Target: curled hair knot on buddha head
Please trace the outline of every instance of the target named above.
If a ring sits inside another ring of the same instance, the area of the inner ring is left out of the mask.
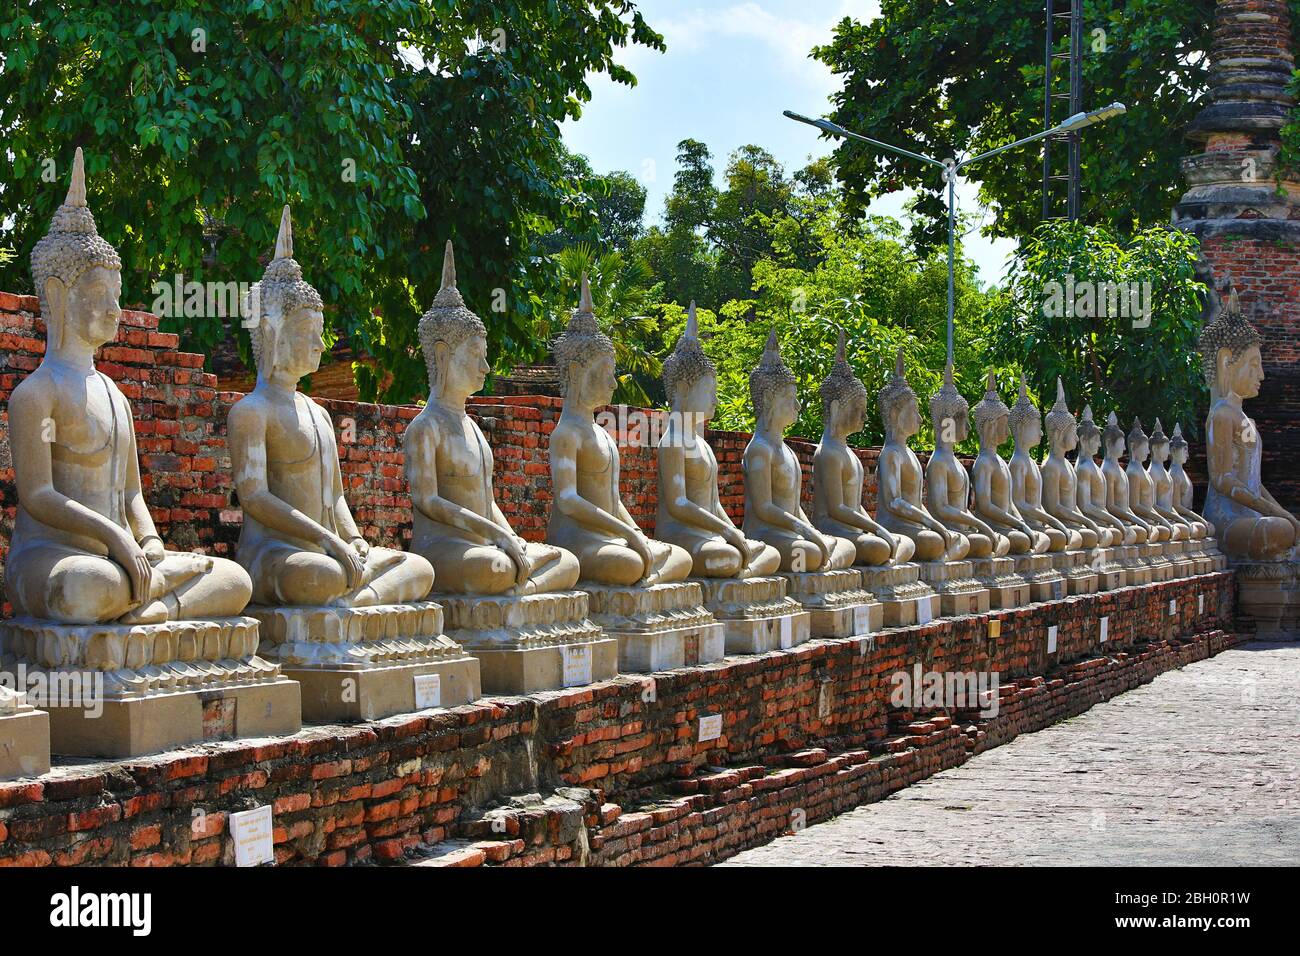
[[[973,417],[978,428],[1002,417],[1009,416],[1010,412],[998,393],[996,373],[990,370],[987,375],[986,391],[983,397],[973,410]]]
[[[896,413],[904,407],[908,401],[916,402],[917,398],[906,377],[903,352],[901,346],[897,352],[894,370],[891,378],[880,391],[878,398],[883,419],[887,424],[893,420]]]
[[[1027,384],[1023,374],[1020,377],[1019,391],[1017,400],[1009,411],[1009,424],[1014,433],[1018,433],[1019,429],[1032,422],[1037,422],[1041,424],[1042,419],[1040,411],[1030,398],[1027,391]]]
[[[953,363],[949,362],[945,366],[944,379],[941,388],[932,395],[929,402],[930,413],[937,432],[942,432],[941,423],[948,421],[954,421],[969,415],[969,403],[955,387]]]
[[[286,318],[297,309],[323,310],[323,302],[317,290],[303,279],[302,269],[293,257],[293,236],[290,206],[284,205],[273,257],[259,282],[254,284],[245,302],[245,314],[251,326],[250,341],[255,366],[260,375],[268,373],[273,362],[273,350]]]
[[[773,395],[781,388],[796,384],[796,377],[781,356],[779,341],[774,327],[770,332],[762,355],[758,364],[751,372],[749,378],[750,393],[756,416],[761,419],[769,407]]]
[[[1243,315],[1236,290],[1229,277],[1226,282],[1228,293],[1227,300],[1220,298],[1220,309],[1213,321],[1204,326],[1199,336],[1198,347],[1202,355],[1203,371],[1208,386],[1214,391],[1217,384],[1219,351],[1225,347],[1229,350],[1232,361],[1236,361],[1252,346],[1259,347],[1263,340],[1259,332]]]
[[[584,272],[581,281],[580,302],[578,308],[574,309],[565,330],[556,340],[552,348],[554,358],[559,370],[559,377],[562,394],[568,393],[570,371],[572,367],[586,368],[601,357],[614,358],[615,350],[612,340],[600,330],[595,315],[588,277]]]
[[[458,289],[452,241],[446,241],[440,288],[430,308],[420,318],[418,328],[420,347],[425,360],[430,390],[437,386],[438,371],[436,360],[436,345],[442,342],[451,354],[467,340],[479,336],[486,336],[487,330],[481,319],[467,307]]]
[[[823,414],[825,419],[829,420],[833,406],[838,400],[843,408],[856,398],[865,402],[868,393],[866,387],[857,377],[846,356],[846,336],[842,329],[838,337],[836,354],[830,371],[819,390],[823,405]]]
[[[695,384],[716,370],[715,365],[704,352],[699,337],[695,302],[692,300],[689,307],[685,328],[674,349],[663,364],[662,378],[667,396],[671,403],[686,394]]]

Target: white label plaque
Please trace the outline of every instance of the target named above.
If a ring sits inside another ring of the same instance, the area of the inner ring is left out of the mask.
[[[723,727],[723,717],[720,713],[711,715],[702,716],[699,720],[698,740],[703,743],[721,738]]]
[[[440,674],[430,674],[418,675],[414,676],[415,707],[416,711],[437,708],[441,706],[441,695]]]
[[[271,805],[265,805],[249,811],[231,813],[229,820],[230,828],[235,847],[235,862],[237,867],[252,867],[274,862],[272,835],[273,814]]]
[[[933,619],[931,598],[929,596],[917,599],[917,618],[918,624],[924,624],[928,623]]]
[[[1172,598],[1169,602],[1169,615],[1174,617],[1177,613],[1177,600]]]
[[[854,627],[853,632],[855,636],[865,635],[870,633],[870,605],[860,605],[853,608]]]
[[[1204,614],[1204,594],[1198,594],[1198,614]]]
[[[1050,625],[1047,631],[1047,653],[1055,653],[1057,649],[1058,625]]]
[[[1108,639],[1108,633],[1109,617],[1106,616],[1101,617],[1099,622],[1100,638],[1099,637],[1100,642],[1106,642]]]
[[[563,687],[581,686],[592,682],[592,656],[591,645],[570,645],[562,647],[563,663]]]

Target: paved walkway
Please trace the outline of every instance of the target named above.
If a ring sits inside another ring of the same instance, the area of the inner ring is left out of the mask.
[[[943,772],[889,797],[734,857],[722,865],[870,866],[883,865],[1239,865],[1300,865],[1300,643],[1287,645],[1251,644],[1164,675],[1082,715],[981,754],[959,768]]]

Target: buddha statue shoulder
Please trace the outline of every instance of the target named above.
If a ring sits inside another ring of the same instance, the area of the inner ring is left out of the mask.
[[[596,409],[611,402],[616,388],[614,345],[597,325],[589,282],[583,275],[580,303],[553,349],[563,394],[562,414],[550,438],[549,453],[554,498],[547,531],[547,541],[575,554],[580,564],[580,580],[611,586],[651,585],[677,582],[689,576],[694,565],[690,554],[677,545],[651,539],[638,527],[622,500],[619,489],[620,460],[617,442],[595,421]]]
[[[1099,546],[1107,548],[1133,544],[1136,539],[1135,530],[1109,511],[1106,506],[1107,494],[1106,480],[1095,460],[1101,446],[1102,434],[1095,422],[1091,406],[1084,407],[1077,434],[1079,442],[1074,467],[1077,482],[1076,489],[1079,511],[1091,520],[1100,531]]]
[[[99,236],[87,199],[83,153],[77,148],[67,197],[54,215],[49,232],[34,247],[31,259],[33,278],[47,330],[46,350],[38,367],[14,389],[8,407],[9,438],[18,499],[14,529],[5,566],[6,590],[16,615],[74,625],[104,623],[140,624],[238,615],[248,602],[252,587],[246,572],[231,560],[167,550],[157,532],[142,492],[132,409],[117,385],[94,366],[95,351],[116,337],[120,318],[121,262],[115,249]]]
[[[1139,418],[1135,417],[1132,427],[1127,437],[1128,459],[1125,473],[1129,483],[1130,509],[1148,524],[1148,543],[1159,543],[1171,540],[1173,528],[1155,507],[1155,487],[1153,479],[1146,466],[1146,462],[1149,455],[1150,443]]]
[[[1008,421],[1014,441],[1014,452],[1009,464],[1012,481],[1012,497],[1016,508],[1030,528],[1048,539],[1048,552],[1078,550],[1081,545],[1081,535],[1067,526],[1042,506],[1042,472],[1032,453],[1043,438],[1042,413],[1029,397],[1026,382],[1022,374],[1017,402],[1010,410]]]
[[[980,559],[1007,556],[1011,541],[970,509],[971,481],[966,467],[956,456],[953,446],[969,437],[969,404],[954,385],[952,362],[945,367],[943,384],[930,400],[930,412],[935,435],[935,448],[925,469],[928,510],[945,527],[966,537],[971,545],[967,558]]]
[[[979,442],[979,452],[971,468],[974,507],[973,511],[995,531],[1009,539],[1009,555],[1038,554],[1046,552],[1051,544],[1049,537],[1029,524],[1019,511],[1013,496],[1013,482],[1011,469],[998,453],[999,446],[1010,436],[1010,411],[998,394],[995,373],[989,372],[986,393],[973,411]]]
[[[1077,546],[1087,549],[1095,548],[1110,537],[1094,518],[1084,512],[1079,505],[1079,480],[1075,468],[1065,456],[1079,446],[1079,433],[1077,420],[1068,407],[1062,381],[1058,377],[1056,402],[1045,417],[1049,453],[1040,470],[1042,478],[1042,507],[1080,539]]]
[[[744,531],[747,536],[773,546],[781,555],[780,571],[800,573],[849,568],[857,558],[857,550],[852,541],[817,530],[801,506],[802,470],[797,456],[784,441],[785,430],[796,421],[800,409],[795,376],[782,359],[776,333],[772,329],[759,364],[750,372],[749,385],[757,420],[755,431],[743,454],[745,497]]]
[[[1214,319],[1201,332],[1199,344],[1211,400],[1206,429],[1209,480],[1204,515],[1213,525],[1224,553],[1256,561],[1295,560],[1300,533],[1300,520],[1279,505],[1261,481],[1262,441],[1255,423],[1244,411],[1244,401],[1258,396],[1264,376],[1261,349],[1262,337],[1243,315],[1236,291],[1232,288]]]
[[[1133,544],[1143,544],[1150,540],[1151,527],[1131,509],[1132,496],[1126,471],[1119,463],[1119,456],[1125,452],[1126,436],[1119,424],[1117,414],[1113,411],[1108,414],[1107,425],[1103,431],[1104,455],[1101,471],[1105,485],[1105,508],[1119,521],[1133,532]]]
[[[482,389],[490,367],[487,361],[487,330],[481,319],[467,307],[458,289],[452,243],[446,242],[441,287],[430,308],[420,319],[418,332],[428,374],[429,396],[425,406],[406,428],[403,437],[404,461],[413,504],[413,537],[410,550],[426,559],[434,569],[435,592],[455,594],[523,595],[572,589],[580,571],[577,556],[554,545],[526,541],[514,532],[500,508],[493,489],[494,455],[478,424],[465,412],[468,398]]]
[[[1191,479],[1187,474],[1185,468],[1189,453],[1188,443],[1182,433],[1181,424],[1176,422],[1169,444],[1170,460],[1169,473],[1172,491],[1172,507],[1196,529],[1193,535],[1197,540],[1215,535],[1215,529],[1211,523],[1201,515],[1194,511],[1194,488]]]
[[[1157,418],[1149,438],[1150,461],[1147,469],[1153,488],[1153,508],[1170,528],[1172,541],[1186,541],[1200,536],[1195,525],[1178,512],[1173,503],[1173,482],[1167,466],[1171,449],[1171,439],[1165,435],[1161,421]]]
[[[852,541],[856,548],[856,565],[877,566],[910,560],[915,547],[910,538],[894,534],[876,522],[862,504],[865,470],[860,458],[848,445],[848,437],[862,430],[867,412],[867,390],[855,374],[847,359],[845,334],[841,330],[831,371],[820,390],[823,406],[823,434],[813,456],[813,525],[826,534]]]
[[[318,370],[323,349],[323,304],[319,293],[303,279],[302,269],[294,259],[291,213],[287,205],[283,210],[273,258],[249,296],[247,313],[257,378],[255,388],[232,407],[227,421],[237,496],[245,514],[236,556],[253,580],[253,603],[267,605],[358,607],[423,600],[433,584],[433,569],[422,556],[370,545],[360,533],[345,499],[339,455],[332,423],[324,408],[296,390],[300,378]]]
[[[656,537],[686,550],[691,555],[693,576],[713,578],[745,578],[771,575],[779,569],[781,555],[773,546],[746,536],[722,507],[718,484],[718,461],[705,436],[706,425],[717,409],[717,369],[701,346],[695,303],[691,302],[684,331],[663,367],[663,381],[671,409],[657,452],[658,491]]]

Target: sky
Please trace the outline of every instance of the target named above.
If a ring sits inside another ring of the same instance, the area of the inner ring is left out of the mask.
[[[628,170],[647,188],[646,222],[659,222],[675,170],[676,144],[689,136],[708,145],[719,180],[731,151],[750,142],[769,150],[790,174],[816,156],[829,154],[834,146],[816,130],[782,117],[784,108],[815,117],[830,113],[830,97],[841,85],[827,67],[809,57],[812,47],[830,42],[834,26],[845,16],[867,21],[879,15],[879,0],[637,0],[649,25],[663,35],[668,48],[664,54],[638,46],[619,50],[615,60],[635,73],[639,84],[631,89],[602,75],[589,78],[593,96],[579,120],[566,122],[562,130],[567,147],[588,157],[597,171]],[[983,282],[999,282],[1015,244],[1011,239],[987,240],[977,229],[964,238],[966,254],[975,261]],[[899,216],[911,192],[898,192],[882,198],[871,206],[870,213]],[[976,211],[976,186],[963,183],[958,188],[959,210]]]

